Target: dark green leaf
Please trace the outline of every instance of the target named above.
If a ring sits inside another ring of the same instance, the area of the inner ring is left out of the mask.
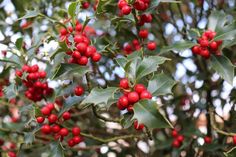
[[[124,114],[124,115],[121,121],[121,125],[124,126],[122,127],[126,129],[130,127],[133,123],[132,119],[133,115],[129,113],[128,113]]]
[[[73,19],[74,18],[76,14],[76,10],[78,3],[79,2],[73,2],[69,5],[68,9],[68,13],[71,17]]]
[[[75,105],[80,103],[84,98],[84,97],[75,96],[71,96],[67,98],[66,99],[64,103],[63,102],[63,107],[60,111],[59,115],[60,115],[66,111],[67,111],[73,107]]]
[[[40,15],[40,12],[35,10],[31,11],[27,11],[25,15],[22,17],[17,20],[19,20],[23,19],[32,18],[37,16]]]
[[[92,18],[91,17],[87,17],[86,15],[86,19],[83,24],[82,31],[82,33],[89,22]]]
[[[62,76],[66,76],[68,77],[69,75],[73,75],[82,76],[88,72],[90,71],[88,66],[81,66],[77,64],[61,63],[61,64],[54,74],[52,79],[55,79]]]
[[[132,120],[137,119],[139,123],[141,123],[145,124],[148,128],[152,129],[157,128],[174,128],[164,115],[161,114],[156,103],[157,102],[155,102],[151,100],[142,100],[134,104],[134,114]]]
[[[97,6],[96,10],[96,14],[100,14],[106,12],[105,6],[109,4],[111,1],[112,0],[99,0]]]
[[[227,15],[226,17],[225,13],[218,11],[212,11],[211,15],[209,16],[208,29],[209,29],[213,31],[217,31],[217,30],[222,28],[225,24],[227,21]]]
[[[218,31],[217,32],[216,36],[215,36],[214,40],[231,40],[235,39],[236,35],[236,22],[233,22],[233,23],[222,28]]]
[[[170,94],[173,92],[171,91],[173,87],[176,83],[173,79],[163,73],[155,75],[149,82],[148,85],[148,91],[152,93],[153,96],[157,96],[161,95]]]
[[[51,148],[51,152],[49,156],[50,157],[64,157],[64,152],[62,147],[60,143],[58,142],[59,143],[55,142],[53,144],[52,142]]]
[[[233,84],[234,72],[234,67],[230,60],[227,57],[223,56],[212,56],[211,59],[211,68],[212,68],[224,79],[230,84],[232,85]]]
[[[128,60],[124,57],[119,57],[121,58],[117,58],[115,59],[118,64],[124,69],[126,64]]]
[[[16,46],[18,50],[21,50],[23,45],[23,38],[18,38],[15,43]]]
[[[96,105],[101,104],[107,104],[109,99],[110,99],[114,97],[114,94],[118,88],[116,87],[108,87],[104,89],[96,87],[97,88],[92,89],[92,90],[88,96],[84,99],[82,103],[83,105],[94,104]]]
[[[190,48],[194,46],[195,44],[196,46],[196,43],[189,41],[180,41],[182,42],[178,42],[169,46],[168,46],[161,48],[160,53],[160,54],[171,51],[182,51]]]
[[[12,63],[16,65],[18,67],[20,67],[20,64],[16,62],[11,59],[3,58],[5,59],[0,59],[0,62]]]

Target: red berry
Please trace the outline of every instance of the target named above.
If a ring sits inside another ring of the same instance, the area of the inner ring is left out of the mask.
[[[173,138],[175,138],[179,135],[178,134],[177,130],[174,129],[174,131],[173,129],[171,133]]]
[[[39,71],[39,77],[41,78],[45,78],[47,74],[45,71],[41,71],[40,73]]]
[[[72,26],[68,26],[68,28],[67,28],[71,34],[73,31],[73,27]]]
[[[156,43],[154,42],[148,42],[147,47],[148,49],[152,51],[156,49]]]
[[[134,122],[134,128],[137,130],[142,130],[144,128],[144,124],[141,123],[140,125],[136,119]]]
[[[127,108],[129,104],[128,97],[127,96],[123,96],[121,97],[120,97],[118,101],[119,101],[119,104],[123,106],[125,108]]]
[[[236,136],[231,137],[233,138],[233,144],[236,145]]]
[[[88,62],[88,58],[86,56],[82,56],[78,61],[78,64],[82,65],[86,65]]]
[[[45,118],[43,117],[37,117],[36,119],[39,124],[40,122],[40,124],[44,122]]]
[[[119,0],[118,5],[119,9],[121,9],[125,6],[129,4],[124,0]]]
[[[41,132],[44,134],[50,134],[51,130],[50,126],[47,124],[43,125],[41,128]]]
[[[121,110],[125,110],[125,107],[120,104],[118,100],[117,105],[118,109]]]
[[[78,43],[83,42],[83,36],[79,35],[76,35],[74,38],[75,43]],[[82,30],[82,27],[81,28]]]
[[[80,135],[80,128],[78,127],[74,127],[73,126],[72,131],[73,136],[77,136]]]
[[[133,45],[139,45],[140,44],[138,40],[136,39],[135,39],[132,41]]]
[[[61,136],[67,136],[69,133],[68,129],[66,128],[62,128],[59,133]]]
[[[52,132],[54,133],[58,133],[60,130],[61,129],[59,125],[53,125],[51,128]]]
[[[140,94],[140,99],[151,99],[152,97],[151,93],[149,91],[145,90]]]
[[[49,123],[55,123],[56,122],[58,118],[57,115],[53,114],[50,114],[48,118]]]
[[[204,40],[200,40],[200,43],[201,47],[207,47],[209,44],[208,40],[202,39]]]
[[[88,46],[86,51],[85,55],[88,57],[92,56],[96,51],[96,48],[93,46]]]
[[[39,68],[38,65],[33,65],[32,67],[31,65],[30,71],[33,73],[38,72]]]
[[[180,142],[179,141],[175,139],[174,141],[173,139],[172,145],[173,147],[178,148],[180,147]]]
[[[127,78],[122,78],[124,79],[121,79],[119,84],[120,88],[127,89],[129,88],[129,82]]]
[[[201,49],[200,55],[205,58],[208,59],[210,57],[210,53],[208,49]]]
[[[87,49],[87,45],[84,43],[82,42],[78,44],[77,43],[76,47],[79,52],[83,54],[84,53],[85,53]]]
[[[206,136],[205,135],[204,140],[206,144],[210,144],[212,142],[212,138],[208,136]]]
[[[80,136],[74,136],[73,139],[74,143],[77,144],[81,142],[82,140]]]
[[[69,147],[73,147],[75,144],[73,139],[69,139],[71,140],[68,140],[68,145]]]
[[[219,46],[224,42],[221,40],[217,40],[219,41],[216,41],[218,46]]]
[[[71,114],[67,111],[68,112],[64,112],[62,115],[63,119],[66,120],[67,120],[71,118]]]
[[[127,108],[128,112],[133,113],[133,106],[131,105],[130,104]]]
[[[55,107],[53,103],[47,103],[46,106],[47,107],[52,111]]]
[[[30,67],[27,65],[23,65],[22,70],[24,72],[30,72]]]
[[[89,2],[83,2],[82,4],[82,8],[85,9],[89,8],[89,4],[90,6]]]
[[[132,10],[130,6],[128,5],[124,5],[126,6],[123,6],[121,10],[122,12],[122,14],[126,15],[130,14],[131,10]]]
[[[73,51],[67,51],[66,54],[68,55],[72,55]]]
[[[101,54],[99,53],[94,53],[92,56],[92,61],[97,62],[101,59]]]
[[[184,136],[182,135],[178,135],[176,139],[181,143],[184,141]]]
[[[138,84],[136,85],[135,85],[134,89],[137,93],[141,94],[145,89],[146,91],[146,87],[142,84]]]
[[[18,70],[16,70],[15,73],[16,76],[21,77],[22,77],[23,74],[22,71]]]
[[[193,46],[192,48],[192,52],[195,54],[200,54],[201,50],[199,46]]]
[[[147,38],[148,36],[148,31],[145,29],[141,30],[139,32],[139,37],[143,38]]]
[[[80,96],[84,93],[84,90],[82,86],[77,86],[74,90],[75,95]]]
[[[128,99],[130,103],[137,103],[135,102],[139,101],[139,96],[137,92],[130,92],[128,95]]]
[[[82,30],[83,26],[82,24],[77,24],[75,28],[76,31],[80,32]]]
[[[218,49],[218,45],[217,42],[213,41],[214,42],[211,42],[209,46],[211,50],[216,51]]]
[[[17,157],[16,153],[11,151],[10,151],[6,154],[10,157]]]
[[[60,34],[63,36],[68,34],[66,33],[68,33],[66,28],[62,28],[60,31]]]
[[[81,56],[80,52],[76,51],[74,51],[72,55],[73,58],[79,59]]]
[[[51,110],[47,107],[46,106],[41,109],[41,113],[44,115],[49,115],[51,112]]]

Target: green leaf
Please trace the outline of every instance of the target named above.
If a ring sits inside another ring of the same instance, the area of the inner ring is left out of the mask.
[[[235,157],[236,155],[236,147],[233,147],[233,148],[226,152],[224,152],[224,155],[227,157]]]
[[[194,46],[195,44],[196,46],[196,43],[189,41],[180,41],[182,42],[178,42],[169,46],[168,46],[161,48],[160,53],[161,54],[166,53],[164,52],[175,51],[182,51],[190,48]]]
[[[214,36],[214,40],[231,40],[235,39],[236,35],[236,22],[233,22],[233,23],[222,28],[218,31],[217,32],[215,38]]]
[[[177,3],[182,3],[180,1],[172,0],[153,0],[149,1],[151,2],[148,9],[144,12],[149,13],[150,13],[154,11],[159,4],[160,2],[164,2],[164,3],[168,2],[168,3],[172,2]]]
[[[17,20],[19,20],[23,19],[32,18],[40,15],[40,12],[36,10],[31,10],[33,11],[27,11],[25,15],[22,17]]]
[[[171,91],[173,87],[176,83],[173,79],[163,73],[155,75],[149,82],[148,85],[148,91],[152,93],[152,95],[157,96],[161,95],[170,94],[173,92]]]
[[[123,118],[121,120],[121,124],[125,130],[126,129],[130,127],[131,125],[132,127],[133,122],[132,119],[133,115],[129,113],[125,113],[127,114],[124,114]]]
[[[65,102],[63,103],[63,107],[60,111],[59,115],[60,115],[66,111],[70,110],[73,106],[80,103],[84,98],[85,97],[73,96],[68,96],[70,97],[66,98]]]
[[[81,66],[77,64],[61,63],[59,67],[54,74],[52,78],[53,79],[55,79],[59,77],[66,76],[68,77],[70,75],[75,75],[82,76],[91,70],[89,68],[88,66]]]
[[[32,144],[34,142],[35,138],[34,134],[31,132],[26,132],[28,133],[24,133],[24,143],[27,144]]]
[[[208,29],[212,30],[213,31],[217,31],[217,30],[222,28],[225,24],[227,21],[227,15],[226,17],[225,13],[218,11],[212,11],[211,15],[209,16],[208,25]]]
[[[170,60],[168,58],[157,56],[151,56],[149,57],[145,57],[138,66],[137,68],[136,75],[136,79],[138,80],[149,74],[157,70],[158,65],[163,64],[166,60]]]
[[[155,102],[151,100],[142,100],[134,104],[134,114],[132,120],[137,119],[139,123],[142,123],[146,125],[149,129],[160,128],[173,128],[173,127],[169,121],[168,121],[166,117],[161,114],[156,103],[157,102]]]
[[[9,86],[5,86],[3,89],[5,95],[8,99],[15,98],[17,94],[17,92],[16,88],[15,83],[11,83]]]
[[[73,19],[74,18],[76,14],[76,10],[78,3],[79,2],[73,2],[69,5],[68,9],[68,13],[71,17]]]
[[[68,48],[68,47],[66,43],[66,41],[62,41],[64,42],[59,42],[59,48],[54,52],[50,55],[50,60],[53,60],[56,56],[58,54],[62,52],[72,51]]]
[[[227,57],[223,56],[212,56],[211,59],[211,68],[212,68],[225,80],[230,84],[232,85],[233,84],[234,74],[234,67],[230,60]]]
[[[87,17],[86,15],[86,18],[83,24],[82,31],[82,33],[89,22],[92,18],[91,17]]]
[[[111,4],[111,0],[99,0],[97,6],[96,10],[96,14],[100,14],[106,12],[105,6],[109,4],[110,2]]]
[[[23,45],[23,38],[21,37],[22,38],[18,38],[15,43],[16,46],[18,50],[21,50]]]
[[[120,66],[124,69],[126,64],[128,60],[124,57],[119,57],[121,58],[117,58],[115,59],[119,66]]]
[[[5,58],[4,59],[0,59],[0,62],[12,63],[16,65],[17,67],[21,67],[19,63],[16,62],[11,59],[12,60]]]
[[[51,146],[50,144],[51,148],[51,152],[49,156],[50,157],[64,157],[64,152],[62,146],[59,142],[54,142],[54,144],[53,142]]]
[[[90,92],[90,93],[82,102],[81,104],[85,105],[92,104],[96,105],[101,104],[107,104],[109,99],[114,98],[114,94],[118,88],[116,87],[108,87],[104,89],[96,87]],[[88,106],[83,106],[86,107]]]

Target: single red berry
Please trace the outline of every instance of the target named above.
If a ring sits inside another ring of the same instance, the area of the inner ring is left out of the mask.
[[[137,130],[142,130],[144,128],[144,124],[141,123],[140,125],[136,119],[134,122],[134,128]]]
[[[201,50],[199,46],[193,46],[192,49],[193,54],[200,54]]]
[[[63,113],[62,116],[64,120],[67,120],[71,118],[71,114],[67,111]]]
[[[10,151],[7,153],[9,157],[17,157],[16,153],[12,151]]]
[[[76,51],[74,51],[72,55],[73,58],[79,59],[81,56],[80,52]]]
[[[101,59],[101,54],[99,53],[94,53],[92,56],[92,61],[97,62]]]
[[[86,65],[88,62],[88,58],[86,56],[82,56],[79,60],[78,58],[78,62],[77,60],[78,64],[82,65]]]
[[[119,0],[118,5],[119,9],[121,9],[125,6],[129,4],[124,0]]]
[[[178,135],[176,139],[181,143],[184,141],[184,136],[182,135]]]
[[[210,53],[208,49],[201,49],[200,55],[206,59],[208,59],[210,57]]]
[[[15,73],[16,76],[21,77],[22,77],[23,74],[22,71],[18,70],[16,70]]]
[[[231,137],[233,138],[233,144],[236,145],[236,136]]]
[[[212,138],[208,136],[206,136],[205,135],[204,140],[206,144],[210,144],[212,142]]]
[[[118,100],[117,104],[117,108],[120,110],[125,110],[125,107],[120,104]]]
[[[39,71],[39,77],[41,78],[45,78],[47,74],[45,71],[41,71],[40,73]]]
[[[71,34],[73,31],[73,27],[72,26],[68,26],[68,28],[67,28]]]
[[[180,142],[176,139],[174,139],[172,143],[172,147],[179,148],[180,146]]]
[[[148,36],[148,30],[144,29],[142,30],[140,30],[139,33],[139,37],[143,38],[147,38]]]
[[[135,102],[139,101],[139,96],[137,92],[130,92],[128,95],[128,99],[130,103],[137,103]]]
[[[67,33],[68,33],[66,28],[62,28],[60,31],[60,34],[63,36],[67,35]]]
[[[46,106],[47,107],[52,111],[54,108],[55,110],[55,107],[53,103],[47,103]]]
[[[83,25],[81,24],[77,24],[75,28],[75,30],[79,32],[82,31]]]
[[[123,96],[121,97],[120,97],[118,101],[119,101],[119,104],[123,106],[125,108],[127,108],[129,104],[128,97],[127,96]]]
[[[56,122],[58,118],[57,115],[53,114],[50,114],[48,118],[49,123],[55,123]]]
[[[61,136],[67,136],[69,133],[68,129],[66,128],[62,128],[59,133]]]
[[[41,113],[44,115],[49,115],[51,112],[51,110],[47,107],[46,106],[41,109]]]
[[[81,42],[82,43],[78,43],[76,46],[77,50],[81,53],[82,53],[82,54],[86,52],[87,48],[87,45],[85,43]]]
[[[171,134],[173,138],[175,138],[179,135],[178,134],[177,130],[173,129],[175,130],[172,130]]]
[[[27,65],[23,65],[22,70],[24,72],[30,72],[30,67]]]
[[[149,91],[145,90],[140,94],[140,99],[151,99],[152,97],[152,95]]]
[[[132,10],[130,6],[128,5],[124,5],[126,6],[123,6],[121,10],[122,12],[122,14],[126,15],[130,14],[131,10]]]
[[[218,47],[224,42],[221,40],[218,40],[217,42],[216,40]]]
[[[200,40],[200,46],[203,47],[208,47],[209,43],[207,39],[206,41],[204,38],[204,40]]]
[[[55,124],[55,125],[52,126],[51,129],[53,133],[57,133],[61,130],[60,126]]]
[[[72,55],[73,53],[73,51],[67,51],[66,54],[68,55]]]
[[[30,72],[32,72],[33,73],[38,72],[39,68],[38,65],[34,64],[36,65],[34,65],[30,67]]]
[[[80,96],[84,93],[84,90],[82,86],[77,86],[74,90],[75,95]]]
[[[77,43],[83,42],[83,36],[79,35],[76,35],[74,38],[74,42]],[[82,30],[82,27],[81,28]]]
[[[82,4],[82,8],[85,9],[89,8],[89,4],[90,6],[89,2],[83,2]]]
[[[148,49],[152,51],[156,49],[156,43],[154,42],[148,42],[147,47]]]
[[[122,78],[124,79],[121,79],[119,84],[120,88],[127,89],[129,88],[129,82],[127,78]]]
[[[73,139],[69,139],[71,140],[68,140],[68,145],[69,147],[73,147],[75,144]]]
[[[140,45],[139,41],[136,39],[135,39],[132,41],[133,45]]]
[[[211,50],[216,51],[218,49],[218,45],[217,42],[214,41],[210,43],[209,46]]]
[[[73,139],[74,143],[77,144],[81,142],[82,140],[80,136],[74,136]]]
[[[80,128],[78,127],[74,127],[73,126],[72,131],[73,136],[77,136],[80,135]]]
[[[130,105],[127,107],[127,111],[131,113],[133,113],[133,107],[134,106]]]
[[[36,119],[39,124],[40,122],[40,124],[44,122],[45,118],[43,117],[37,117]]]
[[[88,46],[85,54],[87,56],[85,57],[90,57],[91,56],[96,52],[96,48],[93,46]]]
[[[44,134],[50,134],[51,130],[51,127],[47,124],[43,125],[41,128],[41,132]]]
[[[137,93],[141,94],[145,89],[146,91],[146,87],[142,84],[138,84],[136,85],[135,85],[134,89]]]

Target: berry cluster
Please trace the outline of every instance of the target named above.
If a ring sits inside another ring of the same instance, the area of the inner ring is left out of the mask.
[[[122,14],[125,15],[127,15],[131,13],[132,9],[133,8],[139,11],[144,11],[149,7],[150,1],[151,0],[135,0],[133,4],[129,4],[126,0],[119,0],[118,5],[119,9],[120,9]]]
[[[36,119],[39,124],[43,124],[41,128],[41,132],[44,134],[48,135],[51,134],[53,135],[55,140],[59,140],[60,138],[61,142],[64,138],[65,137],[69,135],[69,131],[68,128],[60,127],[59,123],[60,124],[71,118],[71,116],[70,112],[67,111],[63,113],[61,118],[57,116],[56,112],[53,113],[55,107],[53,103],[49,103],[42,107],[41,110],[41,115],[43,116],[38,116]],[[82,141],[82,137],[80,135],[80,128],[76,126],[72,128],[71,133],[72,131],[72,136],[68,141],[68,145],[69,147],[73,147],[74,146]],[[44,123],[45,121],[46,118],[47,120],[46,124]]]
[[[53,93],[53,89],[49,87],[47,81],[43,81],[46,77],[47,73],[44,71],[39,71],[39,68],[36,64],[32,66],[26,65],[24,65],[21,70],[16,70],[15,75],[18,77],[24,79],[23,82],[24,86],[28,88],[27,89],[25,92],[25,96],[29,99],[36,102],[42,100],[43,96],[47,96],[52,94]],[[24,72],[25,74],[26,72],[26,80],[23,78],[22,77]]]
[[[94,46],[90,45],[90,40],[84,31],[82,33],[83,25],[77,21],[75,27],[69,26],[66,28],[62,28],[60,31],[60,38],[62,41],[66,41],[67,45],[74,51],[67,51],[66,54],[71,56],[71,57],[68,61],[69,63],[73,63],[81,65],[87,65],[89,57],[94,62],[98,62],[101,58],[101,54],[97,52],[96,48]],[[69,37],[71,37],[72,35],[74,42],[74,46],[72,46],[73,44],[69,41]]]
[[[124,93],[123,94],[119,99],[117,103],[117,106],[119,110],[123,110],[127,109],[129,113],[130,112],[133,113],[133,105],[139,101],[139,100],[144,99],[150,99],[152,98],[152,94],[148,91],[147,91],[146,87],[142,84],[136,84],[133,89],[133,91],[132,92],[132,88],[130,88],[128,79],[126,78],[120,80],[120,84],[119,85],[121,89],[122,89]],[[144,124],[139,124],[137,120],[135,121],[134,122],[134,126],[136,130],[141,130],[144,128]]]
[[[5,141],[1,139],[0,142],[1,148],[2,150],[7,152],[8,157],[17,157],[17,156],[16,152],[12,151],[12,150],[16,149],[16,144],[12,142],[9,143],[5,142],[3,142]]]
[[[193,54],[199,55],[207,59],[211,57],[209,56],[212,54],[218,55],[221,55],[221,53],[219,49],[220,45],[222,44],[222,40],[215,41],[213,40],[216,34],[216,32],[209,30],[207,30],[207,32],[206,30],[198,40],[198,45],[193,46],[192,49]]]
[[[172,133],[172,137],[175,139],[172,141],[172,146],[176,148],[179,148],[182,144],[184,140],[184,136],[179,134],[177,130],[173,129],[175,130],[172,130],[171,135]]]

